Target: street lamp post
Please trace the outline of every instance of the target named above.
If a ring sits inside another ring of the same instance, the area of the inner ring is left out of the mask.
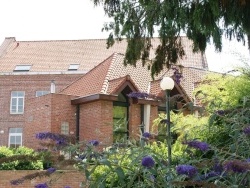
[[[167,133],[167,137],[168,153],[168,158],[169,168],[171,165],[171,140],[170,123],[170,92],[174,87],[174,80],[172,78],[168,77],[163,77],[163,78],[160,83],[160,85],[161,89],[166,91],[166,115]]]

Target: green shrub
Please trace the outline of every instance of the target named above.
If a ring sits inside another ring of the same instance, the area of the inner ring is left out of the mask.
[[[10,157],[14,155],[14,151],[11,149],[7,147],[3,146],[1,146],[0,149],[0,159],[5,158],[6,158]],[[17,166],[17,161],[12,161],[10,162],[4,162],[0,163],[0,170],[11,170],[15,169],[16,164]]]
[[[26,147],[19,147],[15,149],[15,148],[0,147],[0,169],[3,170],[30,170],[43,169],[43,163],[38,154],[39,153],[34,152],[34,150]]]

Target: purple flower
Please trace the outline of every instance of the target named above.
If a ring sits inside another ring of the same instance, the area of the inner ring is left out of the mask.
[[[177,173],[180,175],[187,175],[188,177],[192,177],[197,173],[197,169],[194,167],[190,165],[178,165],[176,168]]]
[[[24,181],[24,179],[22,177],[21,179],[13,180],[10,181],[11,185],[18,185],[23,183]]]
[[[216,113],[217,115],[224,116],[225,115],[225,111],[223,110],[217,110]]]
[[[243,131],[246,135],[250,135],[250,126],[246,127],[243,129]]]
[[[65,145],[66,143],[64,139],[58,139],[60,140],[56,140],[56,144],[59,145]]]
[[[63,188],[72,188],[70,186],[66,186]]]
[[[35,185],[35,188],[49,188],[47,184],[46,183],[43,183]]]
[[[48,168],[47,171],[50,175],[51,174],[55,172],[56,170],[57,169],[50,167],[52,168]]]
[[[207,143],[198,141],[196,140],[192,140],[194,141],[188,141],[183,144],[186,144],[190,147],[197,148],[195,149],[200,149],[202,151],[207,151],[209,149],[209,145]]]
[[[220,163],[216,161],[213,167],[213,171],[220,174],[223,172],[223,167]]]
[[[132,92],[127,95],[127,96],[131,98],[143,98],[144,99],[148,97],[150,95],[148,93],[140,92]]]
[[[91,140],[90,142],[89,140],[89,144],[94,146],[98,146],[99,145],[99,141],[95,140]]]
[[[145,132],[141,135],[146,138],[150,138],[151,136],[152,135],[148,132]]]
[[[42,133],[37,133],[36,136],[36,138],[41,140],[46,139],[47,139],[47,136],[48,132],[40,132]]]
[[[231,161],[227,161],[224,165],[224,169],[229,172],[230,171],[237,173],[243,173],[249,170],[250,168],[249,164],[247,163],[249,162],[237,160],[233,160]]]
[[[220,173],[219,172],[211,171],[207,173],[202,176],[201,177],[202,180],[205,180],[213,177],[220,176]]]
[[[56,133],[46,132],[42,132],[37,134],[36,133],[36,138],[41,140],[50,139],[56,142],[57,145],[67,145],[67,139],[65,138],[68,138],[64,135],[61,135]]]
[[[153,158],[151,156],[147,156],[143,158],[141,163],[142,165],[143,166],[147,168],[152,168],[153,167],[155,163]]]

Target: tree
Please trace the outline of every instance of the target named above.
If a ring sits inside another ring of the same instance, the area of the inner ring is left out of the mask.
[[[120,40],[125,37],[128,42],[127,50],[125,54],[125,65],[130,64],[134,65],[138,59],[142,59],[143,65],[147,64],[151,69],[153,75],[157,75],[165,66],[169,68],[171,64],[175,64],[179,58],[182,58],[185,53],[179,36],[184,33],[187,37],[193,41],[193,51],[204,53],[208,42],[212,41],[217,51],[221,51],[222,47],[222,36],[225,35],[230,39],[235,38],[240,41],[245,45],[245,36],[247,36],[250,50],[250,0],[93,0],[94,4],[97,6],[102,4],[105,12],[109,17],[114,18],[114,22],[105,25],[103,29],[111,31],[107,43],[108,47],[112,46],[115,42],[114,38]],[[149,60],[149,53],[151,46],[151,39],[156,32],[156,28],[160,28],[158,32],[161,43],[156,50],[156,55],[154,60]]]

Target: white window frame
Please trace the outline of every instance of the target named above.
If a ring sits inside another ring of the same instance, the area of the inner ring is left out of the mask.
[[[71,71],[77,71],[79,68],[80,64],[70,64],[68,70]]]
[[[15,148],[17,148],[17,146],[20,147],[18,146],[22,146],[22,140],[23,128],[10,128],[9,131],[8,148],[9,147],[11,146],[10,140],[11,142],[11,137],[13,137],[14,135],[15,139],[15,143],[13,144],[15,144]],[[20,143],[17,143],[16,141],[16,137],[19,136],[21,137],[21,139]],[[18,132],[18,130],[21,130],[21,132]],[[10,131],[13,130],[13,132]]]
[[[32,65],[16,65],[15,69],[13,70],[16,72],[24,72],[29,71]]]
[[[24,112],[24,105],[25,93],[24,91],[12,91],[11,94],[10,109],[10,114],[23,114]],[[21,99],[23,104],[22,107],[22,109],[19,113],[18,109],[19,103],[19,99]],[[12,111],[13,101],[15,99],[16,99],[16,103],[15,107],[16,106],[14,111]],[[17,92],[17,96],[13,96],[14,92]],[[22,92],[22,96],[18,96],[20,92]]]
[[[39,96],[45,95],[51,93],[48,91],[39,90],[41,91],[36,91],[36,97],[41,97]]]

